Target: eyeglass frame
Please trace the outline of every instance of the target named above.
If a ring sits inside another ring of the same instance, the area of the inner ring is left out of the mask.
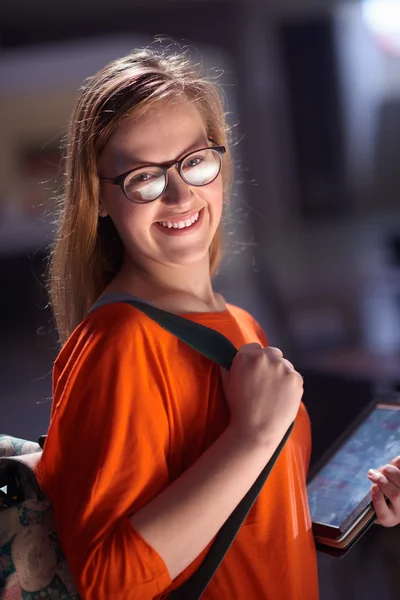
[[[222,167],[222,157],[226,150],[226,146],[220,145],[222,146],[211,146],[193,150],[185,155],[177,161],[173,161],[160,164],[147,164],[127,171],[113,178],[99,176],[99,180],[106,181],[119,186],[127,199],[131,202],[138,204],[146,204],[154,201],[160,198],[167,188],[168,184],[168,170],[173,167],[177,167],[178,173],[185,183],[198,187],[202,187],[211,183],[217,178],[221,171]],[[137,201],[129,197],[125,189],[125,179],[132,173],[146,168],[147,167],[157,167],[163,169],[165,176],[165,185],[161,193],[155,198],[151,200]],[[205,150],[212,150],[216,151],[220,159],[220,166],[218,172],[212,180],[204,184],[192,184],[185,179],[182,173],[182,165],[187,158],[191,155]]]

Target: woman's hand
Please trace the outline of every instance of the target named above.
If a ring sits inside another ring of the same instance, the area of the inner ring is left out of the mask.
[[[234,430],[236,435],[258,445],[270,444],[275,447],[281,441],[289,426],[294,420],[297,414],[303,392],[303,379],[290,362],[285,359],[279,349],[271,347],[262,348],[258,343],[251,343],[242,346],[236,354],[230,371],[221,370],[222,381],[225,394],[231,415],[230,427]]]
[[[377,517],[377,522],[386,527],[391,527],[400,524],[400,455],[391,461],[391,463],[381,467],[378,470],[372,469],[368,472],[368,477],[373,483],[371,494],[373,503]],[[389,500],[390,505],[387,504],[385,497]]]

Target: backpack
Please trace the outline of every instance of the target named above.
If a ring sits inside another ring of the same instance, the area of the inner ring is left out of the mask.
[[[62,600],[79,600],[80,598],[70,572],[58,538],[52,509],[49,501],[42,492],[37,482],[34,470],[39,462],[42,450],[39,444],[5,435],[0,435],[0,490],[0,597],[4,600],[13,600],[19,598],[26,600],[43,600],[47,598]]]

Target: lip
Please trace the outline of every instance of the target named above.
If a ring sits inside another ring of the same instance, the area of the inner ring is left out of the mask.
[[[192,211],[177,215],[173,217],[163,218],[158,220],[156,223],[171,221],[169,222],[175,222],[184,221],[187,219],[192,217],[203,210],[200,208]]]
[[[180,216],[173,219],[162,219],[162,221],[169,221],[174,222],[183,221],[193,216],[197,213],[199,213],[199,216],[196,222],[189,227],[185,227],[181,229],[175,228],[170,228],[162,226],[159,221],[153,224],[156,228],[162,232],[167,235],[177,236],[186,235],[190,234],[198,229],[202,222],[204,213],[204,208],[188,213],[184,215],[178,215]]]

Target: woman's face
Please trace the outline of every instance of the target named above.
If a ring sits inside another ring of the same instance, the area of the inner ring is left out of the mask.
[[[100,216],[109,215],[116,227],[128,254],[133,261],[145,268],[151,269],[152,261],[168,265],[193,265],[207,258],[211,242],[221,219],[223,192],[221,173],[212,183],[201,187],[191,186],[182,179],[176,167],[168,169],[168,185],[164,193],[155,201],[144,204],[135,204],[126,197],[119,186],[101,181]],[[186,101],[175,105],[163,103],[150,110],[145,116],[133,116],[125,119],[110,139],[99,160],[99,173],[105,177],[115,177],[122,173],[145,165],[175,162],[190,152],[212,145],[207,138],[205,123],[196,109],[190,102]],[[170,226],[179,223],[179,228]]]

